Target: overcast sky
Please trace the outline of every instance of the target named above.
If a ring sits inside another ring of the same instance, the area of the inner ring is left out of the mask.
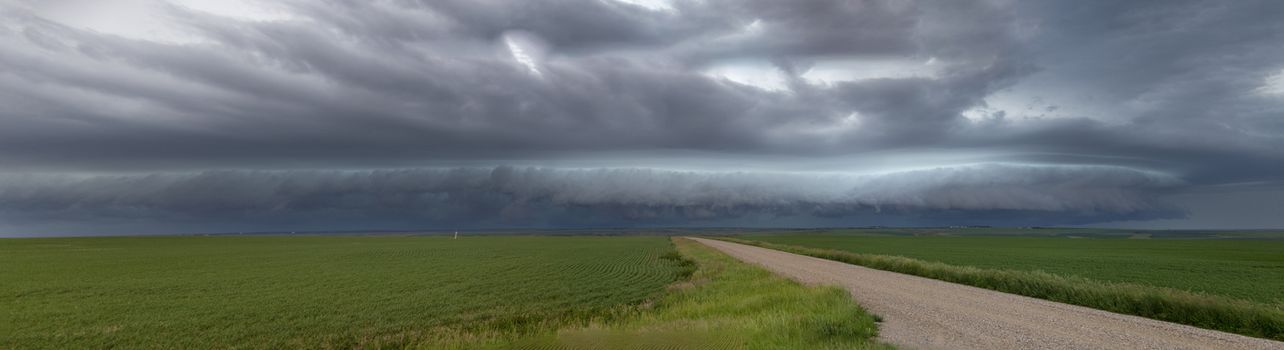
[[[651,226],[1078,225],[1148,228],[1284,228],[1284,2],[1278,1],[1157,1],[527,0],[404,0],[392,1],[0,0],[0,235],[24,235],[444,228]]]

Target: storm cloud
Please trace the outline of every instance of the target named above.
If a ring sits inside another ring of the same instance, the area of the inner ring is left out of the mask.
[[[1028,212],[1032,215],[1067,213],[1089,218],[1144,218],[1175,214],[1153,200],[1154,194],[1180,185],[1180,181],[1167,175],[1110,167],[1024,166],[995,164],[868,175],[797,173],[730,173],[620,169],[574,170],[512,167],[354,171],[214,171],[182,174],[72,177],[13,177],[0,190],[0,208],[10,221],[38,223],[52,217],[102,218],[194,222],[229,229],[249,227],[302,227],[314,230],[334,229],[336,222],[381,222],[472,227],[608,225],[621,222],[688,223],[712,220],[799,216],[836,218],[870,213],[896,217],[922,211]]]
[[[315,1],[230,2],[120,1],[0,1],[0,221],[0,229],[25,232],[86,232],[111,224],[120,231],[531,226],[731,225],[780,221],[790,225],[935,224],[1103,224],[1163,219],[1171,224],[1192,213],[1174,199],[1192,193],[1256,191],[1284,196],[1284,27],[1284,4],[1272,1],[1217,1],[1095,2],[765,0]],[[1279,216],[1264,215],[1241,227],[1280,226]],[[1233,194],[1217,200],[1235,206]]]

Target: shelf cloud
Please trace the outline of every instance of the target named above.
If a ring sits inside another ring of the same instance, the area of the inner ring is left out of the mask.
[[[1106,225],[1120,221],[1143,228],[1149,220],[1182,227],[1227,226],[1174,200],[1195,193],[1225,193],[1214,201],[1233,207],[1237,192],[1284,193],[1284,97],[1277,93],[1284,60],[1284,25],[1273,19],[1284,7],[1277,1],[1039,2],[991,1],[722,0],[682,1],[552,0],[524,1],[339,1],[200,2],[172,0],[55,1],[0,1],[0,217],[0,230],[24,234],[175,231],[521,226],[769,225],[769,217],[790,225],[941,224]],[[1259,215],[1237,227],[1283,227],[1282,215]]]
[[[301,227],[320,231],[337,224],[332,220],[469,227],[624,225],[635,222],[668,223],[734,222],[738,219],[793,216],[835,218],[862,215],[867,219],[897,220],[921,211],[1026,212],[1035,215],[1074,213],[1071,223],[1088,218],[1134,218],[1179,215],[1174,210],[1154,201],[1155,195],[1181,185],[1181,181],[1167,175],[1115,167],[1043,166],[989,164],[866,175],[795,173],[670,171],[650,169],[602,169],[576,170],[508,167],[353,171],[210,171],[193,173],[72,177],[15,177],[6,179],[0,190],[0,209],[6,221],[39,223],[51,216],[97,219],[193,222],[229,230],[263,227]]]

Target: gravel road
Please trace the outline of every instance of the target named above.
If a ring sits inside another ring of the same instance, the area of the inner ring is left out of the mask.
[[[747,262],[757,264],[784,276],[806,283],[839,285],[849,290],[858,303],[884,320],[880,327],[880,340],[905,348],[916,349],[1284,349],[1284,343],[1220,332],[999,292],[941,281],[723,241],[691,238]]]

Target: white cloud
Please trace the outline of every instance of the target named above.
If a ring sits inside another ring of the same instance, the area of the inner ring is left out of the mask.
[[[1256,90],[1259,94],[1268,95],[1284,95],[1284,70],[1280,70],[1274,74],[1266,77],[1262,86]]]
[[[221,0],[217,1],[199,0],[169,0],[170,3],[192,9],[221,16],[245,20],[263,21],[296,19],[296,17],[284,11],[266,5],[267,2],[243,0]]]
[[[204,39],[187,34],[175,19],[167,13],[167,7],[172,6],[233,19],[255,21],[287,20],[295,18],[284,11],[267,6],[262,2],[243,0],[204,1],[200,0],[57,0],[33,1],[18,0],[17,5],[40,16],[73,28],[84,29],[134,39],[171,43],[187,43],[202,42]]]
[[[872,79],[933,78],[938,75],[941,66],[933,57],[926,60],[909,58],[894,58],[890,59],[852,59],[826,60],[817,62],[801,76],[813,84],[825,84]]]
[[[504,34],[503,40],[515,61],[524,66],[534,75],[541,78],[543,74],[539,67],[539,61],[542,57],[544,51],[539,39],[529,34],[521,32],[509,32]]]
[[[665,11],[674,10],[673,5],[671,0],[614,0],[616,1],[639,6],[653,10]]]
[[[703,73],[709,76],[728,80],[737,83],[757,87],[765,90],[778,91],[788,91],[787,78],[777,67],[767,62],[759,61],[734,61],[715,65],[706,69]]]

